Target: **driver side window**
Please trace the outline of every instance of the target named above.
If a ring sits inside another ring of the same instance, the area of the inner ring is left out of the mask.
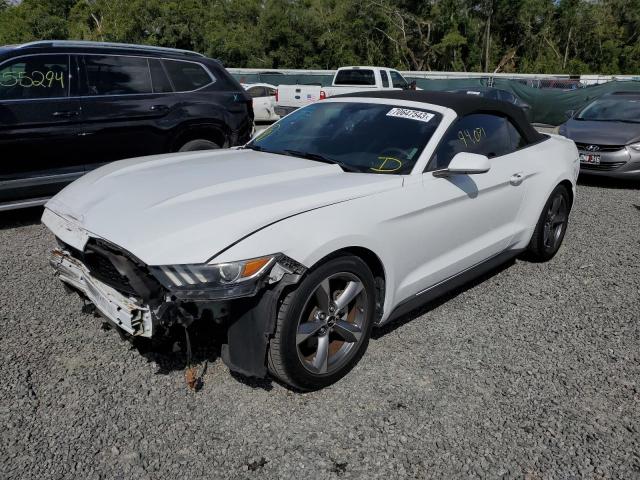
[[[389,71],[391,77],[392,85],[395,88],[400,88],[404,89],[408,87],[408,83],[401,74],[396,71],[392,70]]]
[[[465,152],[481,154],[491,158],[501,156],[512,152],[511,139],[506,119],[497,115],[487,114],[471,114],[456,121],[447,131],[435,151],[428,166],[427,170],[437,170],[447,168],[452,159],[457,153]]]
[[[0,100],[23,100],[53,98],[62,98],[68,96],[69,88],[69,57],[65,55],[34,55],[20,58],[6,63],[0,67]]]

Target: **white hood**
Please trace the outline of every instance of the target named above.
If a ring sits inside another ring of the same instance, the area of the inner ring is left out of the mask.
[[[92,235],[103,238],[127,250],[149,265],[203,263],[227,247],[269,224],[306,211],[402,186],[402,177],[390,175],[346,173],[338,166],[303,159],[248,150],[222,150],[163,155],[115,162],[91,172],[67,187],[47,203],[46,207],[57,214],[73,220]],[[277,252],[255,252],[259,255]]]

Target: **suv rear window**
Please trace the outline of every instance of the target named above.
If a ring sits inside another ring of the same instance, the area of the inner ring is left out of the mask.
[[[206,71],[202,65],[196,63],[171,60],[163,60],[163,63],[176,92],[186,92],[198,89],[210,84],[214,81],[211,75]]]
[[[111,56],[90,55],[84,56],[87,80],[87,95],[109,95],[152,93],[151,79],[147,59],[139,57]]]
[[[334,85],[375,85],[375,76],[373,70],[357,69],[349,69],[347,70],[340,70],[337,74],[334,81]]]

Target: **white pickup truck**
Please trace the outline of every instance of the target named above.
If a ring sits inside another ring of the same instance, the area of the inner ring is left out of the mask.
[[[281,116],[286,115],[299,108],[322,99],[341,94],[377,90],[386,90],[415,88],[415,83],[409,83],[397,70],[381,67],[359,66],[349,66],[338,69],[334,76],[331,86],[324,87],[317,85],[279,85],[276,94],[276,100],[275,113]]]

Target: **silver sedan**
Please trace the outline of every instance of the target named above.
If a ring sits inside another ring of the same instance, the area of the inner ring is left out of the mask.
[[[619,178],[640,179],[640,92],[617,92],[599,97],[577,112],[570,112],[571,118],[557,129],[559,133],[575,142],[579,152],[581,173]]]

